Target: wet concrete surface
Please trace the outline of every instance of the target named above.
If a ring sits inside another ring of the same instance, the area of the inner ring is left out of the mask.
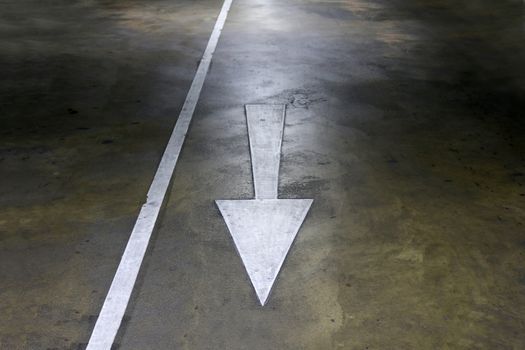
[[[525,7],[521,1],[364,1],[234,0],[177,169],[166,207],[154,237],[117,342],[120,349],[525,349],[525,151],[523,112],[525,105]],[[2,70],[8,76],[0,82],[2,125],[0,151],[0,349],[81,349],[86,343],[137,214],[220,7],[220,2],[59,1],[2,3],[0,37]],[[279,194],[280,198],[314,198],[313,206],[282,269],[266,307],[260,307],[214,199],[251,199],[253,195],[247,134],[243,106],[248,103],[287,103],[288,109],[282,152]]]

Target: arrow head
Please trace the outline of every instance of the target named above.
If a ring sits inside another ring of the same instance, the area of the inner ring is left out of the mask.
[[[264,306],[277,276],[286,256],[313,201],[312,199],[257,199],[253,200],[216,200],[217,205],[223,216],[262,306]]]

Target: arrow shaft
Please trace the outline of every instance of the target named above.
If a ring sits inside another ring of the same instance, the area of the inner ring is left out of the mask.
[[[255,194],[255,199],[277,199],[279,169],[280,163],[280,157],[286,108],[285,105],[246,105],[246,111],[252,166]]]

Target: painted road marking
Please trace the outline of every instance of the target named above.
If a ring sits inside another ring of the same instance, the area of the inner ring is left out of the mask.
[[[273,199],[277,198],[279,168],[282,139],[286,108],[282,105],[246,105],[248,132],[249,136],[253,175],[255,194],[255,199]]]
[[[110,350],[119,328],[126,309],[142,262],[169,185],[198,100],[216,47],[233,0],[225,0],[215,24],[206,48],[184,103],[147,195],[147,201],[142,207],[126,247],[88,344],[86,350]]]
[[[246,112],[254,183],[256,198],[252,200],[217,200],[216,202],[222,214],[260,302],[264,306],[288,252],[306,216],[313,201],[312,199],[277,199],[278,180],[281,149],[286,109],[285,105],[246,105]]]

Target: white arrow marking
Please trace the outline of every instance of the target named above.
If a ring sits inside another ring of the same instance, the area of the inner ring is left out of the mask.
[[[285,105],[246,105],[246,111],[256,200],[217,200],[216,202],[223,216],[262,306],[264,306],[277,276],[286,256],[313,201],[312,199],[277,199],[279,165],[285,115]]]

